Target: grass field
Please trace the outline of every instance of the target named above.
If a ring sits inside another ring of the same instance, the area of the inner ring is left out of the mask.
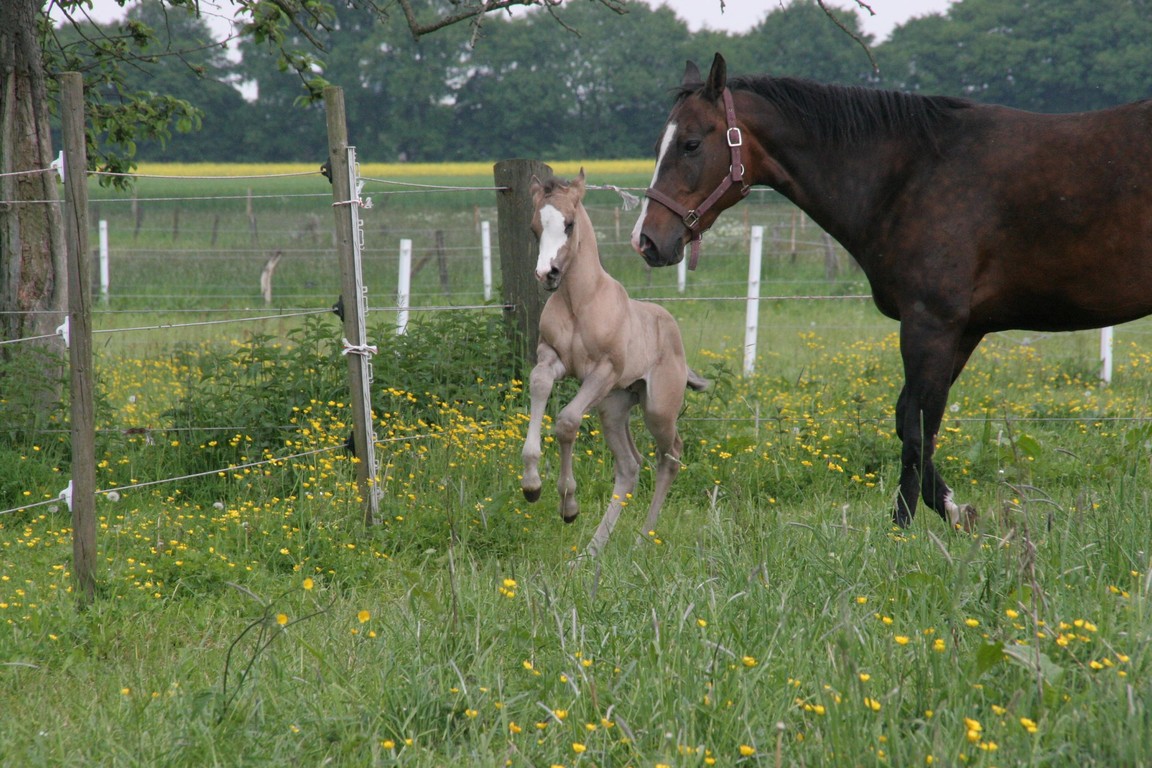
[[[599,561],[576,560],[611,492],[610,458],[590,418],[577,446],[582,517],[565,527],[556,513],[554,445],[547,443],[543,500],[528,506],[519,495],[519,458],[528,402],[520,381],[496,367],[499,312],[415,313],[409,341],[389,338],[390,311],[372,312],[381,345],[374,398],[382,463],[382,524],[364,530],[352,480],[335,317],[292,313],[330,306],[339,289],[330,249],[330,191],[322,178],[216,182],[146,179],[131,197],[95,189],[92,198],[113,231],[113,291],[97,322],[99,488],[117,491],[99,499],[99,600],[79,612],[71,590],[68,510],[48,504],[0,516],[0,764],[539,766],[1136,766],[1152,764],[1152,520],[1150,499],[1152,351],[1143,322],[1117,329],[1115,383],[1099,386],[1094,335],[997,334],[982,345],[951,397],[937,458],[947,479],[982,512],[978,535],[952,533],[929,511],[904,532],[889,526],[899,456],[890,413],[902,380],[895,330],[866,300],[788,297],[866,295],[867,285],[846,265],[829,281],[821,235],[768,195],[725,214],[682,296],[672,270],[648,271],[623,243],[635,213],[617,215],[612,191],[589,199],[607,265],[635,295],[662,299],[681,322],[693,366],[715,379],[712,391],[690,396],[684,414],[685,462],[656,531],[638,538],[641,510],[628,509]],[[480,305],[477,222],[495,214],[489,192],[382,196],[365,216],[371,303],[386,308],[395,279],[393,239],[411,236],[430,257],[414,281],[414,305]],[[4,509],[54,498],[67,479],[67,445],[50,429],[2,446]],[[744,291],[747,226],[768,227],[757,375],[742,378]],[[645,170],[590,168],[590,183],[644,186]],[[272,305],[264,307],[257,279],[265,259],[283,250]],[[410,176],[470,187],[491,183],[482,171]],[[279,321],[110,332],[280,313]],[[443,232],[447,285],[439,277],[436,232]],[[147,486],[206,467],[221,473]],[[647,507],[647,475],[632,504]]]

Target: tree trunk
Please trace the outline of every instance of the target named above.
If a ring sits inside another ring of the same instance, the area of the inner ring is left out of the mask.
[[[51,334],[63,320],[66,303],[65,240],[55,172],[44,172],[53,160],[49,122],[49,105],[38,30],[42,0],[3,0],[0,4],[0,338],[10,340]],[[24,389],[25,398],[32,394],[35,410],[52,408],[60,397],[58,372],[64,360],[62,340],[50,339],[39,342],[0,345],[0,377],[14,375],[14,368],[26,372],[46,372],[34,394]],[[6,365],[21,359],[37,361],[32,365]],[[10,380],[3,388],[10,391],[17,389]],[[51,359],[46,368],[44,354]]]

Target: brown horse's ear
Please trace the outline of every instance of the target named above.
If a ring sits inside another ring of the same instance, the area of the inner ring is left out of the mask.
[[[702,94],[706,99],[713,100],[718,100],[723,92],[727,85],[726,63],[721,54],[717,52],[714,57],[710,72]]]
[[[704,83],[698,67],[695,62],[688,60],[686,66],[682,82],[682,88],[687,89],[695,89]]]

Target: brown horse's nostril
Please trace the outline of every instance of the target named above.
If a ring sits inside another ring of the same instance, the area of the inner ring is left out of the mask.
[[[651,266],[659,266],[659,255],[654,243],[647,235],[641,234],[637,240],[637,250],[647,263]]]

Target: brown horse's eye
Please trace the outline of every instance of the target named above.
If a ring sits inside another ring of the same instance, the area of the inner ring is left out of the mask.
[[[698,139],[690,139],[685,142],[684,147],[685,152],[691,153],[696,151],[700,146],[702,142]]]

